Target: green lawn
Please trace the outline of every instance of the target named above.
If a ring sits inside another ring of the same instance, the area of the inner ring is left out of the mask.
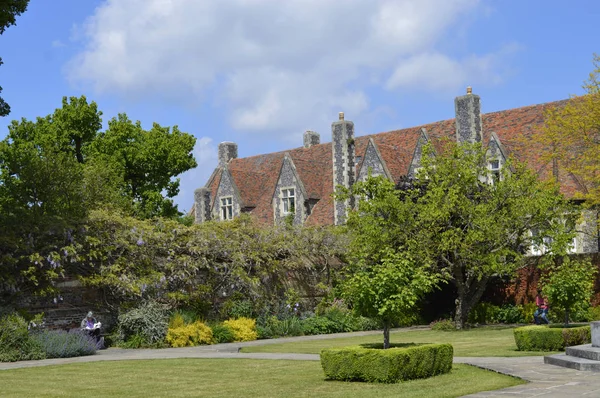
[[[149,360],[100,362],[0,371],[1,397],[8,397],[145,397],[291,397],[353,397],[456,397],[477,392],[503,388],[523,384],[522,380],[465,365],[455,365],[451,373],[427,379],[395,384],[374,384],[351,382],[325,381],[319,361],[287,361],[231,359],[178,359],[174,360]]]
[[[539,352],[517,351],[513,335],[513,328],[499,327],[486,327],[467,330],[446,332],[442,331],[421,330],[401,331],[391,333],[390,339],[391,343],[451,343],[454,348],[454,356],[465,357],[498,356],[510,357],[514,356],[549,355],[549,352]],[[384,334],[367,336],[333,339],[328,339],[289,343],[284,343],[260,346],[244,347],[241,352],[270,352],[319,353],[324,348],[340,347],[368,343],[382,343]]]

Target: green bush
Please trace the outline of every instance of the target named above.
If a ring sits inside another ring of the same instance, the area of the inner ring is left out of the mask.
[[[28,323],[23,317],[17,314],[8,314],[0,319],[0,362],[12,362],[22,360],[28,360],[45,359],[45,354],[39,342],[32,338],[28,330]]]
[[[533,319],[533,312],[536,308],[535,305],[526,307],[519,305],[506,304],[501,307],[489,303],[481,302],[474,306],[474,308],[469,312],[468,322],[472,324],[491,324],[502,323],[506,324],[527,323]]]
[[[221,324],[215,324],[211,326],[213,335],[213,339],[215,343],[230,343],[235,341],[235,336],[231,328]]]
[[[295,317],[289,317],[285,319],[281,320],[274,316],[267,318],[267,321],[263,327],[267,331],[269,331],[270,337],[278,337],[299,336],[303,334],[303,322],[299,318]]]
[[[156,302],[149,301],[123,314],[119,315],[118,319],[120,332],[126,342],[134,338],[136,344],[141,342],[141,346],[162,344],[166,336],[168,328],[169,315],[166,307]]]
[[[311,335],[326,334],[335,333],[338,329],[338,325],[333,321],[326,317],[322,316],[316,316],[309,318],[305,319],[302,323],[303,333],[306,335]]]
[[[588,318],[587,320],[591,322],[600,320],[600,306],[596,306],[594,307],[590,307],[588,310]]]
[[[514,334],[515,342],[519,351],[560,351],[569,346],[587,344],[591,342],[591,335],[590,326],[578,326],[569,328],[559,327],[550,327],[546,325],[535,325],[533,326],[527,326],[514,329]]]
[[[406,348],[375,349],[360,347],[349,347],[337,349],[325,349],[320,352],[321,364],[327,379],[347,381],[360,381],[390,383],[429,377],[449,372],[452,368],[453,354],[453,347],[449,344],[429,344]]]
[[[449,319],[443,319],[445,320],[441,320],[435,321],[430,324],[431,330],[438,331],[455,331],[456,327],[455,322]]]

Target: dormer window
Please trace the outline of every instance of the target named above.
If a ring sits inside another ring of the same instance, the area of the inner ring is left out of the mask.
[[[281,195],[283,206],[283,214],[286,215],[293,213],[295,213],[295,188],[283,188],[281,191]]]
[[[490,178],[490,183],[494,184],[500,181],[500,161],[498,160],[493,160],[489,162]]]
[[[232,197],[230,196],[228,197],[223,197],[220,199],[221,205],[221,220],[229,220],[233,219],[233,208]]]

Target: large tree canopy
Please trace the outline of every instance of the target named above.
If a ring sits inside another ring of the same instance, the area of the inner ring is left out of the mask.
[[[178,191],[177,175],[197,165],[192,154],[196,138],[179,130],[156,125],[149,131],[141,130],[140,123],[132,124],[125,115],[111,121],[107,132],[101,132],[102,124],[101,114],[95,102],[89,102],[83,97],[63,98],[62,106],[50,115],[33,121],[24,119],[12,122],[6,138],[0,142],[0,291],[9,292],[20,290],[43,292],[51,288],[51,280],[61,273],[67,260],[71,261],[73,237],[86,222],[89,211],[102,208],[147,218],[158,216],[176,217],[180,214],[171,199]]]
[[[16,17],[20,15],[26,11],[29,1],[30,0],[2,0],[0,3],[0,35],[2,35],[9,26],[16,25]],[[10,112],[10,107],[0,96],[0,117],[7,116]],[[3,63],[1,57],[0,59],[0,67]],[[2,91],[2,87],[0,87],[0,94]]]
[[[355,236],[354,246],[362,249],[355,252],[363,256],[361,261],[372,264],[386,264],[385,253],[392,249],[395,253],[407,253],[416,269],[433,263],[437,268],[435,272],[453,283],[457,290],[455,319],[458,329],[463,327],[470,311],[480,298],[491,277],[498,275],[511,275],[523,262],[526,252],[530,247],[547,245],[546,252],[557,254],[564,253],[574,234],[569,228],[573,222],[573,213],[555,187],[539,181],[536,175],[521,165],[514,163],[505,167],[498,182],[489,183],[484,150],[480,145],[448,144],[447,151],[435,157],[430,146],[425,148],[422,167],[417,179],[396,190],[392,182],[380,177],[372,181],[357,184],[351,193],[360,197],[358,209],[350,215],[348,224]]]
[[[586,92],[584,96],[573,96],[565,106],[549,110],[546,116],[546,122],[541,134],[537,134],[535,138],[541,145],[543,158],[577,176],[579,182],[585,186],[584,192],[579,194],[590,205],[600,205],[600,55],[594,55],[593,63],[594,67],[583,87]]]

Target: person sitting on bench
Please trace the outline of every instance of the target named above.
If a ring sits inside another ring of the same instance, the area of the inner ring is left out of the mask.
[[[85,332],[94,338],[97,343],[100,339],[100,331],[101,323],[96,320],[93,315],[92,311],[88,311],[86,318],[81,321],[81,330]]]

